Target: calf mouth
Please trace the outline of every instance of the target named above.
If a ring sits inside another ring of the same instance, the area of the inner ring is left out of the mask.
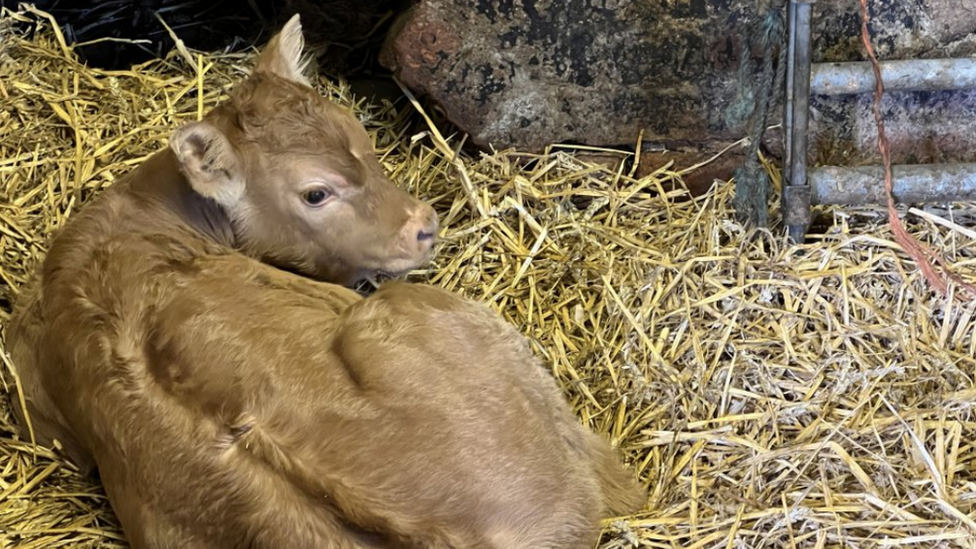
[[[361,294],[366,295],[372,294],[383,284],[390,281],[403,278],[410,270],[399,272],[390,272],[382,270],[376,270],[368,273],[361,278],[354,286],[355,290]]]
[[[410,272],[423,269],[429,265],[435,254],[435,247],[433,246],[419,257],[415,254],[407,253],[401,253],[393,259],[381,260],[369,262],[374,266],[361,268],[357,279],[352,288],[361,293],[371,293],[377,289],[384,283],[392,280],[401,279],[407,276]]]

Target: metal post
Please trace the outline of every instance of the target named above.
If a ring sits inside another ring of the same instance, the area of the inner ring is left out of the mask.
[[[790,141],[790,163],[787,167],[787,181],[783,189],[782,205],[784,222],[787,227],[790,238],[796,242],[802,242],[811,219],[810,208],[810,188],[807,184],[806,173],[810,92],[812,31],[811,26],[812,3],[816,0],[790,0],[790,8],[794,11],[790,34],[791,49],[793,54],[788,61],[793,67],[787,71],[792,73],[793,99],[791,129],[787,137]]]
[[[784,145],[784,177],[789,178],[789,168],[792,164],[792,142],[794,98],[794,74],[795,70],[794,55],[795,50],[796,4],[792,1],[787,4],[787,27],[788,31],[787,46],[787,60],[785,89],[786,97],[784,103],[783,125]]]

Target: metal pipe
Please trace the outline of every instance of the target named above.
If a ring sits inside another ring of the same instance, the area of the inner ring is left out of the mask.
[[[786,172],[792,164],[792,140],[794,99],[795,43],[794,34],[796,14],[796,5],[793,1],[787,4],[787,27],[788,31],[787,44],[787,59],[784,108],[783,123],[784,156],[783,165]]]
[[[893,195],[897,203],[976,201],[976,163],[958,164],[892,165],[893,185]],[[884,169],[880,166],[847,167],[826,166],[809,170],[808,180],[812,189],[812,201],[816,204],[885,204],[887,200],[884,182]]]
[[[812,33],[811,24],[812,0],[790,0],[795,13],[794,25],[790,28],[790,39],[793,43],[793,87],[794,100],[792,125],[790,137],[791,143],[791,162],[789,166],[788,183],[784,186],[782,202],[784,221],[791,239],[796,242],[802,242],[810,220],[810,190],[806,178],[811,66],[811,53]]]
[[[946,58],[944,59],[924,59],[885,61],[880,63],[885,91],[924,91],[976,89],[976,58]],[[811,90],[814,95],[838,95],[867,93],[873,91],[875,86],[875,76],[870,62],[845,62],[843,63],[820,63],[812,65]]]

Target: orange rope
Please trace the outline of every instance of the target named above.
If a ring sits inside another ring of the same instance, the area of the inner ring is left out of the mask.
[[[884,90],[880,66],[875,53],[868,28],[869,17],[867,0],[859,0],[861,17],[861,38],[875,72],[876,86],[873,107],[873,113],[878,129],[878,149],[883,159],[889,221],[895,240],[918,264],[925,278],[944,296],[948,290],[947,277],[966,289],[972,297],[976,297],[976,288],[951,271],[944,258],[935,253],[908,233],[898,215],[893,195],[893,183],[889,145],[886,135],[880,107],[880,103]],[[930,257],[944,269],[945,274],[940,274],[929,259]]]

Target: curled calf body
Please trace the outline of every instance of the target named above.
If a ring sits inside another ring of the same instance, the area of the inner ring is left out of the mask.
[[[167,149],[152,157],[76,215],[54,241],[38,274],[20,297],[8,331],[8,345],[26,397],[28,414],[16,407],[19,425],[44,445],[59,440],[70,458],[84,468],[97,468],[130,544],[137,548],[592,548],[601,517],[638,510],[645,496],[607,443],[578,424],[550,376],[535,363],[524,338],[485,307],[432,287],[391,282],[366,299],[344,287],[375,272],[400,273],[427,262],[438,224],[433,209],[395,187],[384,175],[361,124],[314,92],[301,75],[301,29],[295,17],[259,56],[254,73],[204,119],[177,130]]]

